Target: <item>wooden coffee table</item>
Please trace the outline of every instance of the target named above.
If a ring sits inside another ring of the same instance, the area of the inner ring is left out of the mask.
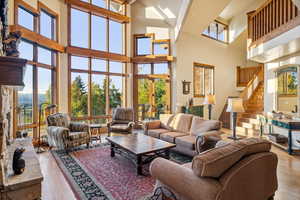
[[[149,163],[153,160],[158,157],[163,157],[169,160],[169,150],[177,145],[170,143],[166,142],[158,139],[141,134],[130,134],[132,135],[120,136],[113,136],[105,138],[110,142],[111,146],[111,157],[114,157],[116,152],[117,153],[131,160],[135,163],[138,175],[142,175],[142,166]]]

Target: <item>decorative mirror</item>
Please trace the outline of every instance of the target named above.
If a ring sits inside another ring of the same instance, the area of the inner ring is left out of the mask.
[[[277,111],[295,113],[299,112],[298,111],[298,66],[288,66],[286,67],[281,67],[281,68],[277,70],[276,74],[277,82]]]

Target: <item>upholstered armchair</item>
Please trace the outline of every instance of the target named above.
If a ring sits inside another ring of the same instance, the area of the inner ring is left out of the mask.
[[[48,128],[47,126],[49,145],[51,146],[60,149],[70,150],[71,148],[85,144],[89,147],[90,140],[89,129],[88,125],[84,123],[71,122],[69,116],[66,114],[61,113],[57,113],[55,114],[49,115],[47,118],[47,122]]]
[[[270,152],[271,147],[271,143],[265,140],[254,138],[247,139],[224,144],[195,156],[192,162],[182,165],[176,163],[162,158],[157,158],[151,163],[150,170],[151,176],[157,180],[153,195],[148,199],[153,200],[272,200],[278,187],[277,172],[278,159],[276,154]]]
[[[133,115],[133,109],[131,108],[117,108],[113,111],[112,120],[112,121],[107,124],[108,131],[108,135],[112,134],[111,133],[111,132],[124,133],[132,133],[133,128],[134,124]]]

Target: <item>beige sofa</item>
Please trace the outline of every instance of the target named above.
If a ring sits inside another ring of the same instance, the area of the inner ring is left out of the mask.
[[[267,141],[253,138],[243,140],[230,143],[224,146],[215,148],[204,152],[194,157],[192,163],[181,165],[162,158],[157,158],[151,163],[150,170],[151,174],[157,181],[153,196],[149,199],[154,199],[159,200],[163,199],[178,200],[265,200],[272,199],[278,187],[277,175],[276,173],[278,161],[276,154],[270,152],[271,144]]]
[[[221,125],[220,121],[214,120],[205,120],[202,118],[192,115],[179,113],[181,114],[166,114],[160,115],[160,120],[152,121],[144,123],[144,134],[153,137],[172,143],[176,143],[176,147],[174,150],[189,156],[193,156],[197,155],[196,148],[195,149],[196,138],[199,136],[210,136],[212,135],[218,137],[223,133],[220,131]]]

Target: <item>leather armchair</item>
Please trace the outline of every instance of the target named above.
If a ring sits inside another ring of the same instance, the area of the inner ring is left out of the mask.
[[[57,148],[60,149],[70,150],[71,148],[85,144],[89,147],[90,140],[89,129],[88,124],[75,122],[71,122],[69,117],[67,114],[59,113],[55,113],[57,114],[49,115],[47,118],[47,125],[48,125],[47,129],[49,141],[49,145]]]
[[[124,133],[132,133],[133,128],[135,123],[134,124],[133,115],[133,109],[129,108],[116,108],[113,112],[112,121],[108,123],[107,124],[108,131],[108,135],[111,135],[111,132]]]

